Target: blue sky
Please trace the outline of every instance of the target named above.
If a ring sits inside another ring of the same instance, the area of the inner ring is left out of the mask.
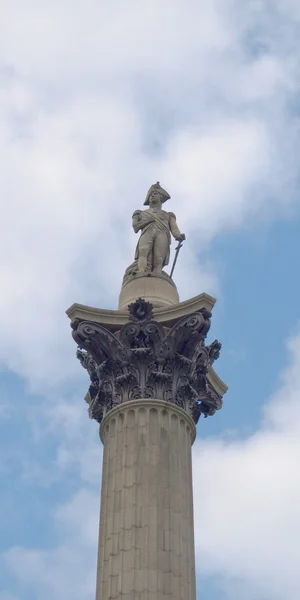
[[[197,600],[299,600],[300,591],[299,561],[300,447],[299,175],[299,45],[300,9],[297,0],[216,0],[212,3],[190,0],[108,2],[56,0],[47,5],[36,0],[12,0],[0,7],[0,127],[1,181],[0,266],[2,293],[0,300],[0,600],[92,600],[94,593],[102,450],[96,423],[88,419],[84,396],[89,381],[77,360],[65,310],[74,302],[116,309],[123,272],[132,259],[136,239],[131,227],[131,213],[142,205],[147,187],[157,179],[173,196],[168,204],[187,238],[176,268],[176,279],[181,301],[204,291],[217,297],[209,339],[220,338],[224,347],[215,369],[229,386],[222,411],[200,423],[193,451],[197,590]]]

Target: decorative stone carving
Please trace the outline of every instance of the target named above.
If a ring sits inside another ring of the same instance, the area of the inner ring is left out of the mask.
[[[214,361],[218,359],[220,355],[220,351],[222,347],[222,345],[218,340],[214,340],[210,345],[206,347],[209,353],[210,358],[210,362],[212,365]]]
[[[187,411],[193,418],[196,423],[202,413],[205,417],[212,415],[223,406],[221,397],[208,382],[207,375],[209,366],[219,357],[221,345],[217,340],[205,347],[205,339],[210,327],[211,313],[205,308],[182,318],[170,329],[153,319],[151,303],[140,298],[129,306],[129,321],[115,334],[97,323],[76,320],[72,322],[73,336],[79,347],[77,356],[90,375],[91,383],[86,399],[89,405],[89,415],[100,423],[105,413],[121,403],[141,398],[152,398],[176,404]]]
[[[181,233],[176,222],[176,218],[174,213],[162,210],[162,204],[171,197],[158,183],[151,186],[147,194],[144,204],[150,207],[143,211],[137,210],[133,213],[132,220],[132,225],[135,233],[142,232],[139,239],[136,249],[134,262],[126,269],[123,281],[123,285],[127,283],[137,276],[153,276],[165,278],[172,283],[172,281],[168,274],[162,270],[164,266],[168,265],[170,255],[171,233],[176,240],[181,241],[185,240],[185,234]]]
[[[136,323],[146,322],[153,319],[153,307],[151,303],[146,301],[142,298],[139,298],[138,300],[128,306],[130,316],[130,320]]]

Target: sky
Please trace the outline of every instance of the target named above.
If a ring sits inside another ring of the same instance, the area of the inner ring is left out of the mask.
[[[299,277],[300,231],[299,175],[300,9],[299,0],[144,0],[110,1],[83,0],[10,0],[0,5],[0,278],[0,600],[90,600],[94,599],[102,452],[97,423],[88,419],[84,397],[89,381],[75,356],[76,351],[65,310],[74,302],[105,308],[116,308],[124,270],[132,262],[136,238],[131,226],[131,213],[142,206],[148,187],[157,180],[172,194],[168,204],[186,238],[174,274],[181,300],[206,292],[217,298],[208,340],[221,339],[223,348],[215,369],[229,387],[222,410],[210,419],[200,419],[193,457],[197,600],[300,600],[300,467],[300,281]]]

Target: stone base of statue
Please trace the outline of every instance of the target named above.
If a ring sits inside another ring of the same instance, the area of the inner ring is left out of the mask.
[[[138,298],[147,298],[148,301],[152,303],[154,308],[173,305],[179,303],[179,297],[175,283],[172,280],[166,273],[162,272],[161,275],[148,274],[147,276],[137,274],[124,281],[119,298],[119,309],[122,310],[127,309],[129,304],[133,302]]]

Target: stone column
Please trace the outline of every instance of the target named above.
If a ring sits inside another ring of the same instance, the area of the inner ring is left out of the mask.
[[[89,372],[91,383],[85,398],[89,406],[89,416],[99,422],[104,449],[96,600],[195,600],[195,571],[192,490],[191,449],[200,416],[211,416],[222,407],[222,397],[226,388],[211,366],[220,354],[221,343],[217,340],[206,346],[205,340],[210,327],[211,313],[206,306],[198,305],[195,311],[195,299],[191,301],[192,313],[188,303],[157,310],[160,321],[155,316],[152,304],[141,298],[130,304],[120,327],[120,314],[109,315],[105,312],[98,321],[86,320],[87,310],[81,311],[72,321],[73,336],[78,345],[77,355],[82,365]]]
[[[124,403],[110,411],[103,419],[100,430],[102,441],[104,445],[99,546],[96,600],[195,600],[195,573],[191,449],[196,434],[195,423],[185,410],[173,404],[147,398]]]

